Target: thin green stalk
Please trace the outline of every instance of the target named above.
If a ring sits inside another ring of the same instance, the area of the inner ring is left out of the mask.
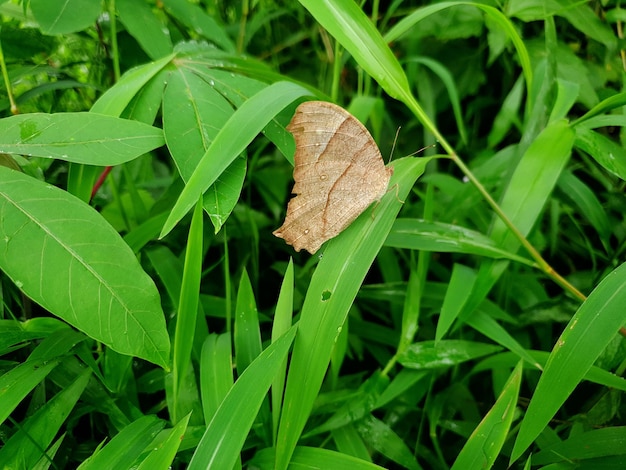
[[[335,41],[334,53],[333,62],[333,77],[331,87],[331,91],[330,95],[332,100],[336,102],[338,98],[340,81],[341,75],[342,62],[341,57],[342,57],[343,49],[339,42]]]
[[[494,211],[502,220],[528,252],[537,264],[536,266],[563,288],[582,301],[586,301],[586,296],[583,294],[552,268],[549,264],[510,220],[480,182],[474,175],[457,154],[453,148],[439,132],[437,128],[430,124],[430,120],[421,107],[412,96],[408,95],[404,101],[418,118],[421,122],[425,124],[448,155],[461,170],[466,177],[470,180]]]
[[[241,16],[240,20],[238,37],[237,38],[237,44],[236,46],[239,53],[243,52],[244,43],[245,39],[245,33],[248,15],[249,15],[249,0],[242,0]]]
[[[232,288],[230,274],[230,269],[228,245],[227,241],[228,239],[226,226],[222,226],[223,236],[224,258],[224,290],[226,306],[226,328],[228,333],[231,333],[232,305]]]
[[[116,13],[115,0],[110,0],[109,5],[109,11],[111,43],[111,56],[113,67],[115,82],[119,81],[121,75],[119,61],[119,52],[117,40]]]
[[[15,115],[19,113],[18,109],[13,96],[11,83],[9,78],[4,55],[1,42],[0,40],[0,67],[5,85],[5,87],[10,104],[10,109],[12,114]],[[1,25],[0,30],[1,32]]]

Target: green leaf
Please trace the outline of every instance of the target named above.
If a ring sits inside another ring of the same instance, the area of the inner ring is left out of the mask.
[[[626,305],[626,264],[622,264],[608,275],[593,291],[572,318],[554,347],[525,414],[511,457],[511,463],[519,458],[546,426],[588,371],[601,353],[624,323],[624,305]]]
[[[367,445],[383,455],[403,468],[414,470],[421,470],[421,466],[418,463],[412,451],[407,445],[391,428],[389,424],[369,415],[356,424],[357,430]]]
[[[369,415],[375,408],[383,391],[388,387],[389,383],[388,377],[381,375],[380,371],[377,371],[349,395],[349,399],[330,417],[325,422],[306,433],[305,438],[329,431],[337,429],[360,420]]]
[[[115,3],[121,22],[125,25],[127,30],[138,42],[151,59],[158,59],[172,53],[172,45],[169,33],[153,12],[148,3],[131,0],[116,0]]]
[[[192,349],[196,333],[195,328],[197,323],[199,294],[202,275],[202,262],[204,258],[203,243],[203,213],[200,200],[196,205],[188,235],[180,296],[178,304],[178,314],[176,318],[176,326],[172,364],[173,388],[173,402],[179,402],[178,397],[183,385],[191,360]],[[176,421],[176,415],[172,421]]]
[[[233,110],[229,102],[208,82],[189,70],[181,68],[170,75],[163,99],[163,128],[167,144],[181,176],[185,182],[188,182],[201,159],[220,130],[232,115]],[[212,222],[217,234],[239,200],[246,172],[246,159],[236,158],[205,193],[203,200],[204,207]]]
[[[160,73],[174,58],[176,54],[173,54],[152,62],[134,68],[126,72],[115,85],[107,90],[94,104],[90,111],[94,113],[102,114],[112,116],[121,116],[124,111],[137,95],[141,93],[143,87],[155,78],[163,87],[167,79],[167,73]]]
[[[417,23],[442,10],[463,5],[470,5],[483,10],[492,19],[494,24],[498,25],[505,32],[516,48],[526,81],[527,90],[531,90],[533,77],[530,59],[527,49],[514,24],[500,11],[488,5],[464,1],[451,1],[449,2],[442,2],[417,9],[413,12],[403,18],[388,31],[384,38],[388,43],[398,40],[399,37],[416,27]]]
[[[0,120],[0,152],[59,159],[71,162],[105,166],[127,162],[164,144],[163,134],[161,130],[140,122],[92,113],[67,113],[51,114],[34,113],[14,116]]]
[[[298,336],[290,364],[276,449],[276,469],[285,469],[307,420],[329,364],[331,353],[353,301],[401,206],[401,202],[424,170],[429,158],[419,159],[407,158],[393,162],[394,174],[390,182],[390,187],[397,186],[397,191],[389,191],[374,208],[367,210],[342,233],[327,243],[320,261],[311,280],[302,309]]]
[[[608,245],[608,241],[613,230],[611,222],[600,201],[592,189],[585,183],[571,172],[566,170],[561,176],[558,182],[558,186],[565,196],[571,200],[576,206],[581,215],[588,220],[604,242]]]
[[[448,252],[473,254],[498,259],[504,258],[514,260],[529,265],[534,264],[527,259],[498,247],[490,237],[465,227],[457,225],[428,221],[421,219],[406,219],[400,218],[395,221],[391,231],[385,242],[385,246],[436,252]]]
[[[369,462],[343,453],[327,449],[300,446],[295,449],[291,463],[294,468],[315,470],[313,469],[339,469],[362,470],[382,470],[385,468]],[[275,468],[274,448],[268,448],[258,452],[250,463],[258,466],[264,469]]]
[[[286,82],[278,82],[269,86],[244,102],[220,130],[193,172],[170,214],[161,233],[161,238],[168,234],[181,218],[187,213],[197,200],[220,176],[262,130],[274,116],[297,98],[307,95],[308,91],[298,85]]]
[[[231,339],[229,333],[218,335],[213,333],[207,337],[204,343],[202,350],[200,364],[200,384],[204,417],[206,423],[210,423],[220,405],[228,393],[233,384],[233,372]]]
[[[341,45],[346,48],[363,69],[378,82],[383,89],[392,97],[398,99],[407,93],[410,88],[406,76],[397,59],[379,32],[354,0],[300,0],[300,2],[331,35],[336,38]]]
[[[626,452],[626,427],[622,426],[611,427],[593,430],[570,436],[569,438],[562,441],[545,447],[539,452],[532,456],[532,461],[533,465],[543,465],[566,461],[567,462],[575,461],[585,466],[585,460],[609,456],[621,456],[622,463]],[[593,466],[593,461],[588,463]]]
[[[96,21],[101,11],[101,3],[93,0],[65,0],[61,1],[41,0],[30,0],[30,7],[43,32],[47,34],[66,34],[76,32],[92,26]]]
[[[254,295],[250,281],[246,270],[244,269],[242,273],[237,294],[234,335],[233,335],[235,347],[237,372],[241,374],[248,366],[262,352],[262,346],[259,319]]]
[[[515,170],[502,198],[501,209],[523,236],[529,235],[551,194],[564,168],[570,157],[574,141],[574,133],[565,120],[551,122],[534,140],[522,157]],[[465,287],[472,292],[459,318],[464,320],[480,304],[507,267],[509,262],[488,260],[481,264],[475,285]],[[491,237],[501,249],[513,252],[519,249],[520,241],[499,217],[494,221]]]
[[[294,269],[293,260],[290,259],[282,281],[281,287],[275,310],[272,326],[271,338],[272,342],[277,341],[292,326],[293,314],[294,282]],[[271,389],[273,433],[273,442],[275,443],[282,405],[282,401],[284,389],[287,365],[287,358],[277,373]]]
[[[212,17],[208,15],[197,5],[192,3],[187,0],[161,0],[167,11],[171,13],[175,18],[189,28],[189,30],[200,34],[220,47],[225,50],[231,52],[235,52],[235,46],[225,32],[225,28],[217,23]]]
[[[189,419],[191,414],[189,414],[182,419],[171,429],[167,431],[167,437],[157,443],[146,458],[141,463],[136,470],[168,470],[172,468],[172,464],[186,432]]]
[[[412,344],[398,357],[398,361],[405,367],[413,369],[427,369],[453,366],[487,355],[500,351],[502,348],[495,345],[462,340],[442,340],[438,341],[426,341]]]
[[[145,450],[159,432],[163,429],[165,422],[154,416],[143,416],[127,426],[108,442],[102,449],[98,450],[87,460],[78,467],[81,470],[97,470],[105,468],[131,468],[137,459]]]
[[[5,468],[32,468],[42,456],[42,451],[46,450],[52,442],[63,424],[76,404],[87,384],[91,375],[88,369],[68,387],[64,389],[47,402],[31,416],[21,423],[19,429],[0,449],[0,460]]]
[[[470,293],[467,289],[461,287],[474,284],[476,274],[475,270],[461,264],[454,263],[452,274],[447,288],[436,329],[435,339],[438,341],[442,339],[454,322],[460,313]]]
[[[257,308],[253,290],[246,270],[244,269],[242,273],[237,294],[234,319],[235,321],[233,339],[235,348],[236,366],[237,372],[240,376],[250,364],[261,354],[262,350],[261,330],[259,320],[259,314]],[[271,442],[270,438],[271,432],[269,403],[265,399],[259,414],[260,421],[264,424],[264,428],[256,431],[263,436],[268,444]]]
[[[488,469],[492,467],[501,451],[507,437],[516,412],[516,408],[522,376],[522,360],[517,365],[509,378],[496,402],[478,425],[455,460],[452,470],[478,469]]]
[[[157,289],[150,277],[143,271],[134,254],[117,233],[93,208],[61,190],[15,171],[0,166],[0,267],[25,294],[48,310],[95,339],[121,353],[137,356],[167,368],[169,357],[169,339]]]
[[[588,129],[583,126],[578,126],[575,128],[576,134],[576,146],[588,154],[599,164],[606,170],[624,180],[626,180],[626,151],[622,145],[595,131]]]
[[[232,387],[211,421],[195,451],[188,469],[193,470],[212,468],[221,468],[228,469],[232,468],[238,458],[259,409],[268,392],[270,386],[285,360],[296,333],[296,327],[292,327],[289,332],[273,343],[254,360],[241,375]]]
[[[59,360],[33,360],[24,362],[0,376],[0,424],[2,424],[18,405],[34,387],[38,385],[58,364]]]

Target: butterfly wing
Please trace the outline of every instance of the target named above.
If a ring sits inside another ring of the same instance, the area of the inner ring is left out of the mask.
[[[375,142],[365,127],[355,118],[342,108],[328,102],[306,102],[299,106],[287,129],[294,134],[296,145],[294,176],[295,183],[292,192],[296,196],[289,201],[285,223],[273,233],[293,246],[296,252],[303,248],[314,254],[324,242],[340,233],[374,201],[380,198],[386,190],[392,170],[385,167]]]

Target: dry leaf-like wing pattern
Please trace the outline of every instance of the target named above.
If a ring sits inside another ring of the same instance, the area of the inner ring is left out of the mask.
[[[296,196],[289,201],[285,223],[273,233],[284,240],[298,251],[304,248],[313,255],[324,242],[340,233],[373,202],[385,195],[393,169],[385,167],[376,143],[367,130],[358,120],[342,108],[329,102],[310,101],[300,105],[287,128],[294,135],[296,143],[294,178],[295,182],[292,192]]]

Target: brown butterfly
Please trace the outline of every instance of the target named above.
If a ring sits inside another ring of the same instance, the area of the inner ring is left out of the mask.
[[[325,241],[336,236],[354,221],[371,203],[380,199],[386,192],[393,169],[385,167],[381,154],[373,138],[367,130],[357,119],[342,108],[329,102],[311,101],[300,105],[287,128],[294,136],[296,144],[294,175],[295,183],[291,193],[297,195],[289,201],[286,218],[282,226],[272,233],[276,236],[282,238],[298,252],[303,248],[313,255]]]

